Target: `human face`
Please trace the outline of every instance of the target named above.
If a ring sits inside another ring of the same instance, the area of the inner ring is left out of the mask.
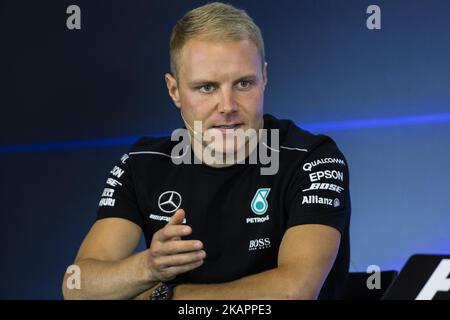
[[[217,152],[224,154],[238,151],[243,146],[236,144],[233,135],[236,129],[253,129],[257,131],[263,127],[263,95],[265,86],[267,82],[267,63],[262,67],[261,59],[256,46],[252,41],[247,40],[224,42],[215,42],[197,39],[190,39],[183,47],[179,56],[178,65],[178,76],[176,80],[170,73],[165,76],[169,94],[178,108],[180,108],[189,127],[194,127],[194,121],[202,121],[202,134],[222,134],[222,143],[208,143],[201,137],[203,145],[207,144]],[[191,134],[196,139],[197,134],[193,135],[192,129],[190,128]],[[209,132],[213,129],[217,132]]]

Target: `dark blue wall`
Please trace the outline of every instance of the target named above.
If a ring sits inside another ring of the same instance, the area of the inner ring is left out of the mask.
[[[96,207],[108,172],[126,150],[135,136],[170,132],[182,123],[166,92],[163,75],[169,68],[168,41],[172,25],[185,12],[205,1],[61,1],[34,1],[10,0],[0,2],[0,181],[1,221],[0,246],[1,265],[0,298],[60,298],[61,280],[66,267],[72,262],[81,241],[95,218]],[[383,269],[400,269],[410,255],[417,253],[450,253],[450,18],[450,1],[399,0],[377,1],[352,0],[264,1],[229,1],[247,10],[261,28],[265,39],[269,74],[265,111],[279,117],[292,119],[306,129],[331,135],[337,141],[350,163],[353,207],[352,236],[352,270],[365,270],[368,265],[377,264]],[[82,30],[71,31],[66,28],[66,7],[71,4],[80,5],[82,12]],[[366,25],[366,8],[371,4],[380,5],[382,12],[382,30],[367,30]]]

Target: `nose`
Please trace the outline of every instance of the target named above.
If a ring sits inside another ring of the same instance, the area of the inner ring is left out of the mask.
[[[235,112],[237,109],[237,105],[233,95],[233,93],[231,89],[224,89],[221,91],[220,100],[218,106],[218,111],[223,114],[229,114]]]

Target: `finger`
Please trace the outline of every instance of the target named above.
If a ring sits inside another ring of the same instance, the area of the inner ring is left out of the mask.
[[[185,216],[185,211],[182,209],[178,209],[172,216],[169,221],[168,224],[171,225],[179,225],[183,224],[183,223]]]
[[[173,225],[179,224],[183,224],[184,219],[185,215],[185,211],[182,209],[178,209],[170,219],[168,224]],[[181,240],[181,237],[177,236],[178,237],[175,237],[171,240]]]
[[[180,266],[193,263],[202,260],[206,257],[206,252],[202,250],[194,252],[163,256],[158,257],[155,263],[158,269],[165,269],[176,266]]]
[[[164,255],[176,255],[174,254],[189,252],[201,250],[203,248],[203,244],[201,241],[195,240],[183,240],[179,241],[168,241],[163,244],[161,249],[161,253]]]
[[[169,276],[167,277],[173,277],[179,274],[185,273],[195,269],[203,265],[204,261],[205,260],[199,260],[201,261],[194,262],[192,263],[179,266],[173,266],[168,268],[164,270],[164,274],[167,275]]]
[[[166,226],[158,231],[155,235],[156,239],[159,241],[164,242],[170,240],[175,237],[180,237],[190,235],[193,229],[189,226],[183,225],[166,225]],[[176,240],[178,239],[173,239]]]

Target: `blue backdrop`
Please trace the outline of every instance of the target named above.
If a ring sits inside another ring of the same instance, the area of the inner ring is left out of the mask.
[[[166,93],[163,75],[169,69],[168,40],[172,26],[185,12],[205,1],[77,1],[10,1],[0,1],[0,98],[1,116],[0,139],[0,249],[1,263],[0,298],[61,298],[61,281],[66,267],[72,263],[79,245],[94,220],[97,206],[108,172],[137,136],[170,132],[181,125],[179,115]],[[400,0],[378,1],[352,0],[262,1],[228,1],[248,11],[262,29],[269,66],[269,82],[266,92],[265,111],[281,118],[289,118],[305,129],[330,135],[335,139],[348,159],[351,172],[352,214],[351,237],[351,271],[365,271],[368,265],[375,264],[384,269],[400,269],[410,255],[417,253],[450,253],[450,18],[450,2],[443,0]],[[74,3],[81,8],[81,30],[68,30],[66,8]],[[377,4],[381,9],[381,30],[367,30],[367,6]]]

